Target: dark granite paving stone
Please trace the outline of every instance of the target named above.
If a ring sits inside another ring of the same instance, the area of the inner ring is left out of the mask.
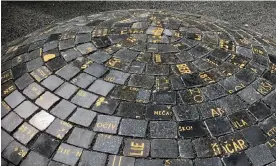
[[[197,73],[193,73],[189,74],[185,74],[181,76],[181,79],[186,86],[190,87],[202,85],[204,84],[204,80],[200,78],[199,74]]]
[[[9,163],[5,160],[2,158],[1,159],[1,166],[9,166]],[[10,165],[11,165],[11,164],[10,163]]]
[[[67,143],[80,147],[88,149],[89,147],[90,149],[90,146],[92,142],[92,141],[96,134],[94,132],[84,129],[75,127],[67,140]]]
[[[111,98],[124,100],[129,101],[134,101],[136,98],[138,93],[138,89],[133,87],[125,86],[116,86],[113,91],[112,90],[110,97],[111,95]]]
[[[18,105],[23,101],[25,100],[25,97],[17,90],[14,91],[10,94],[4,99],[8,105],[12,108],[14,108]]]
[[[28,166],[32,165],[33,166],[47,166],[50,160],[48,158],[44,157],[39,154],[35,152],[33,152],[31,151],[26,158],[21,164],[23,166]]]
[[[151,94],[151,90],[143,89],[138,89],[138,92],[136,98],[136,102],[143,103],[149,103],[150,101]]]
[[[273,162],[267,165],[268,166],[275,166],[276,164],[276,162]]]
[[[153,95],[153,102],[157,104],[176,104],[176,92],[172,91],[156,91],[158,92],[154,92]]]
[[[264,165],[274,161],[275,159],[272,155],[269,149],[266,145],[262,144],[264,145],[255,146],[257,147],[250,148],[247,150],[245,152],[249,159],[252,163],[254,165]]]
[[[56,148],[57,150],[58,144],[59,146],[59,141],[56,139],[44,133],[42,133],[34,143],[31,147],[31,149],[48,158],[50,158],[50,157],[54,152]]]
[[[205,126],[202,121],[183,121],[179,123],[178,129],[178,133],[180,137],[187,138],[202,137],[206,135],[207,135],[208,131],[206,130]]]
[[[237,95],[229,95],[227,96],[222,98],[218,100],[217,101],[218,106],[223,109],[226,113],[226,114],[230,114],[246,108],[248,107],[246,102],[242,101],[242,99]]]
[[[205,47],[198,45],[200,46],[197,46],[193,48],[190,50],[189,51],[190,54],[197,58],[200,58],[209,53],[211,50],[208,49],[210,48],[205,48]]]
[[[34,78],[37,82],[41,82],[41,81],[49,76],[52,72],[45,66],[41,66],[41,67],[37,69],[30,73]]]
[[[228,119],[225,117],[215,117],[217,118],[207,119],[205,122],[206,125],[212,136],[218,136],[226,134],[232,132],[232,128],[230,123]]]
[[[51,125],[47,128],[46,132],[49,134],[50,134],[55,137],[61,139],[65,138],[64,137],[70,130],[73,126],[70,124],[57,118],[50,124]]]
[[[182,91],[179,91],[178,93],[180,97],[182,102],[184,103],[182,104],[192,104],[201,103],[207,100],[206,99],[206,98],[202,92],[199,88],[193,88],[195,89],[190,89]]]
[[[69,145],[65,143],[62,143],[59,147],[56,153],[53,158],[53,160],[70,165],[75,165],[78,161],[82,153],[83,149],[75,147],[76,146]]]
[[[189,166],[193,166],[193,161],[188,159],[166,159],[165,161],[165,165],[177,166],[182,165]]]
[[[105,165],[107,158],[107,154],[91,151],[88,151],[84,150],[81,157],[78,165],[81,166],[105,166]]]
[[[243,111],[237,112],[229,115],[228,117],[230,121],[231,122],[234,129],[241,129],[249,127],[255,123],[256,121],[255,119],[252,115],[248,113],[244,110]]]
[[[169,75],[169,66],[167,65],[159,65],[151,64],[147,64],[146,67],[146,73],[150,75]]]
[[[82,56],[82,55],[77,49],[73,48],[71,49],[69,49],[63,52],[61,52],[62,57],[64,58],[66,62],[68,62]]]
[[[61,97],[65,99],[69,99],[78,89],[78,87],[74,86],[74,85],[67,82],[63,83],[56,91],[55,89],[55,94],[56,94]]]
[[[32,100],[36,99],[36,98],[42,94],[45,90],[45,88],[44,88],[35,82],[31,83],[28,87],[24,89],[23,93],[29,98]]]
[[[190,142],[192,141],[187,139],[185,140],[180,140],[178,141],[179,151],[179,156],[182,158],[195,158],[195,153],[192,142]]]
[[[147,89],[151,89],[153,87],[155,79],[153,76],[142,75],[138,75],[134,74],[133,75],[132,74],[128,83],[129,86],[140,87],[146,88]]]
[[[33,57],[33,55],[34,57],[33,52],[38,52],[38,53],[40,52],[40,50],[43,46],[45,42],[45,40],[40,40],[36,41],[31,44],[30,45],[29,50],[28,48],[29,53],[28,53],[27,57]],[[36,55],[38,56],[37,57],[39,56],[38,55],[40,55],[41,54]]]
[[[56,47],[49,49],[51,50],[44,51],[43,55],[42,53],[42,58],[44,62],[48,62],[48,61],[53,59],[59,56],[60,56],[59,50],[56,48],[58,46],[54,46]]]
[[[155,82],[155,87],[156,91],[166,91],[170,89],[170,82],[168,77],[166,76],[157,76]]]
[[[276,101],[275,103],[276,97],[276,90],[273,91],[265,97],[264,97],[263,101],[268,105],[269,105],[272,111],[275,112],[276,112]]]
[[[46,110],[47,110],[60,99],[60,98],[53,94],[47,91],[45,93],[41,95],[37,100],[36,98],[35,104],[36,104]]]
[[[233,56],[232,54],[228,61],[233,64],[240,68],[244,68],[246,64],[247,64],[249,59],[244,56],[237,54],[238,55],[233,54]]]
[[[247,69],[243,69],[241,70],[235,74],[235,77],[242,81],[243,81],[244,84],[247,85],[254,81],[255,79],[255,74],[249,70]]]
[[[76,37],[75,44],[79,44],[84,43],[91,41],[91,33],[83,33],[76,35]]]
[[[11,80],[10,80],[5,83],[1,85],[1,89],[2,87],[1,92],[1,96],[2,98],[7,96],[9,95],[17,89],[17,88],[13,81]]]
[[[88,58],[100,64],[105,62],[106,61],[112,57],[107,53],[103,51],[98,51],[88,56]]]
[[[249,86],[239,92],[238,93],[239,96],[245,101],[250,104],[252,104],[261,99],[262,97],[262,95],[257,92],[252,86]]]
[[[213,57],[223,60],[221,61],[224,61],[232,54],[222,49],[216,49],[214,50],[210,53]]]
[[[216,156],[221,154],[220,148],[218,144],[219,144],[217,140],[213,138],[205,137],[201,137],[203,138],[199,138],[192,141],[194,146],[197,157],[202,158],[211,157]]]
[[[177,123],[172,121],[150,121],[149,125],[150,133],[150,137],[153,138],[177,138]]]
[[[195,162],[195,166],[223,166],[223,165],[219,157],[215,157],[211,158],[201,159],[196,159]]]
[[[211,100],[214,100],[218,98],[222,97],[226,95],[226,91],[223,88],[223,87],[218,84],[214,84],[210,85],[206,87],[202,88],[203,93]]]
[[[205,71],[215,67],[215,65],[211,63],[207,60],[203,59],[198,59],[194,61],[193,64],[201,71]]]
[[[9,69],[12,67],[11,64],[11,60],[7,61],[4,61],[6,62],[1,64],[1,68],[2,70],[0,71],[10,71],[11,75],[12,73],[13,72]],[[2,77],[2,79],[3,79],[3,78]]]
[[[52,50],[58,47],[58,41],[56,40],[54,41],[52,41],[44,43],[43,48],[43,52],[48,52],[46,51]]]
[[[252,115],[260,121],[266,118],[270,115],[271,115],[272,111],[271,113],[270,108],[269,108],[261,101],[259,101],[249,107],[248,109]]]
[[[73,83],[73,84],[85,89],[85,88],[89,87],[87,86],[89,85],[96,80],[96,78],[92,76],[88,75],[90,74],[83,73],[81,73],[73,79],[72,78],[71,83]]]
[[[130,65],[130,63],[125,61],[122,59],[117,58],[113,57],[109,59],[105,64],[106,66],[112,68],[124,71],[127,71]]]
[[[33,127],[27,123],[26,122],[22,124],[16,131],[13,135],[13,137],[17,139],[20,142],[25,145],[30,141],[32,140],[34,136],[38,133],[38,130]]]
[[[194,58],[189,52],[185,51],[181,51],[180,53],[176,53],[176,57],[182,62],[187,62],[195,60],[194,59]]]
[[[51,60],[50,61],[46,63],[46,65],[51,71],[55,71],[61,68],[67,64],[65,60],[62,56],[58,56],[60,57],[56,57],[55,59]]]
[[[275,127],[274,127],[276,123],[276,120],[274,116],[272,116],[266,119],[262,122],[259,124],[262,129],[266,134],[268,137],[275,137],[276,133],[275,131]]]
[[[3,120],[2,118],[1,124],[2,128],[4,128],[7,132],[11,132],[17,128],[22,122],[23,121],[22,118],[19,117],[16,113],[12,112],[10,112]]]
[[[16,165],[18,165],[27,154],[29,150],[29,149],[22,145],[16,141],[15,140],[11,142],[8,146],[3,152],[1,155],[9,161]]]
[[[271,82],[275,85],[276,85],[275,81],[276,83],[276,76],[275,71],[272,71],[272,68],[270,72],[268,70],[265,74],[264,72],[263,78]]]
[[[24,60],[27,58],[25,58],[27,54],[25,53],[23,54],[22,54],[18,56],[17,55],[14,59],[13,57],[11,64],[12,62],[12,67],[17,66],[17,65],[22,63],[26,61]]]
[[[83,90],[79,90],[76,94],[71,100],[71,102],[76,104],[77,105],[81,106],[85,108],[90,108],[93,103],[97,100],[98,96],[96,95]]]
[[[275,86],[271,83],[268,81],[264,79],[259,79],[257,80],[252,83],[252,87],[261,94],[263,95],[267,95],[268,94],[275,89]]]
[[[100,81],[99,79],[95,81],[88,89],[88,90],[92,92],[100,95],[105,96],[113,89],[115,85],[111,83],[101,80]]]
[[[122,166],[134,166],[135,160],[135,158],[130,157],[118,156],[114,155],[110,155],[108,161],[109,159],[107,166],[119,165]]]
[[[108,114],[110,115],[114,113],[116,109],[119,104],[119,102],[117,100],[109,99],[103,97],[99,97],[96,102],[92,109],[92,110],[103,113]]]
[[[145,105],[137,103],[129,102],[121,102],[118,108],[118,110],[116,114],[116,115],[128,118],[141,119],[144,117],[144,113],[146,109]],[[133,111],[134,110],[136,111]]]
[[[45,111],[41,110],[40,112],[36,114],[30,119],[29,123],[38,129],[42,131],[43,130],[44,130],[54,121],[55,117]]]
[[[98,134],[97,137],[96,141],[93,147],[93,151],[94,150],[101,152],[107,153],[116,154],[119,152],[119,149],[121,145],[123,138],[118,136],[109,135],[105,134]]]
[[[105,76],[104,80],[107,81],[118,84],[122,84],[123,85],[126,81],[130,75],[130,74],[119,71],[114,70],[110,70],[110,72]]]
[[[130,62],[133,61],[138,55],[140,53],[129,49],[124,48],[120,50],[114,54],[114,57],[118,58],[123,59],[127,62]]]
[[[74,111],[77,106],[71,103],[66,100],[62,99],[64,100],[62,100],[50,111],[51,113],[52,114],[57,117],[64,120],[65,119]]]
[[[5,101],[1,101],[1,119],[7,115],[11,110],[11,108]]]
[[[222,65],[218,65],[220,66],[216,68],[220,71],[220,72],[223,77],[227,77],[233,75],[238,71],[238,68],[234,65],[230,63],[226,62],[225,61]]]
[[[85,55],[93,52],[97,50],[97,48],[91,43],[83,43],[85,44],[81,44],[76,47],[77,48],[79,52],[81,52],[82,55]]]
[[[141,62],[148,63],[151,59],[152,58],[152,54],[151,53],[143,52],[139,52],[141,53],[137,56],[136,61]]]
[[[43,65],[43,62],[41,58],[39,57],[37,58],[32,60],[27,63],[27,70],[30,72],[37,69]]]
[[[3,152],[3,150],[15,139],[13,137],[8,134],[8,133],[1,129],[1,152]]]
[[[27,65],[24,63],[17,65],[16,67],[12,68],[12,74],[14,79],[16,79],[23,75],[23,74],[27,72]]]
[[[146,135],[146,133],[148,122],[144,120],[127,119],[122,119],[120,125],[119,131],[118,134],[120,135],[136,137],[145,137]]]
[[[58,77],[54,75],[51,75],[43,81],[42,82],[41,84],[48,89],[52,91],[53,91],[63,83],[64,81]]]
[[[13,79],[12,71],[10,69],[6,71],[1,73],[1,80],[2,84],[7,81],[11,79]],[[3,65],[1,66],[2,68],[3,71]]]
[[[151,142],[151,157],[156,158],[177,158],[178,156],[178,145],[176,140],[166,139],[153,139]]]
[[[202,118],[205,119],[213,117],[221,117],[225,115],[225,110],[224,110],[218,106],[216,102],[214,101],[208,101],[208,102],[196,105],[195,106],[198,110],[200,113]]]
[[[124,140],[124,145],[123,152],[124,156],[141,157],[147,157],[149,156],[150,146],[150,141],[148,140],[136,139],[132,139],[128,138]]]
[[[175,75],[171,75],[169,79],[170,79],[171,87],[172,90],[181,90],[185,88],[187,86],[184,84],[183,83],[179,76]]]
[[[256,126],[252,126],[248,128],[242,130],[241,132],[251,147],[252,147],[265,143],[267,139],[263,132],[260,128],[261,127]]]
[[[92,63],[89,67],[84,70],[84,72],[85,72],[91,75],[96,77],[100,77],[108,71],[108,69],[103,66],[96,63]]]
[[[121,118],[112,116],[104,115],[98,115],[97,117],[97,121],[93,129],[94,131],[99,132],[114,134],[118,133],[117,132],[117,131]]]
[[[146,113],[145,114],[145,118],[148,120],[172,120],[173,116],[173,112],[172,111],[171,106],[163,105],[158,105],[150,104],[152,105],[147,105]]]
[[[67,29],[64,33],[63,31],[60,39],[60,40],[64,40],[68,39],[75,38],[76,34],[76,31],[74,30],[67,31]]]
[[[222,158],[222,160],[225,165],[226,166],[250,166],[251,164],[248,159],[246,155],[244,154],[246,153],[242,153],[238,154],[235,154]]]
[[[77,109],[73,115],[69,118],[69,121],[74,123],[80,125],[87,127],[90,126],[90,125],[96,116],[96,113],[92,111],[81,108],[77,108]]]
[[[69,80],[75,76],[80,70],[80,69],[76,67],[71,64],[67,64],[67,65],[58,70],[55,74],[56,74],[61,77],[68,81]]]
[[[59,50],[63,50],[74,47],[75,45],[75,39],[69,39],[65,40],[61,40],[59,43]]]
[[[231,94],[244,88],[245,88],[245,84],[240,80],[235,77],[236,76],[231,76],[225,79],[220,81],[219,84],[230,94]]]
[[[136,159],[135,164],[135,166],[159,166],[164,164],[164,160],[160,159]]]

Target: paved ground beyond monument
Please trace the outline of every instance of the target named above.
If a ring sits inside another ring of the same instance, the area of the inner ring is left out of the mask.
[[[11,42],[2,48],[2,86],[1,133],[2,137],[1,148],[2,165],[45,166],[77,165],[82,166],[206,166],[249,166],[276,165],[276,116],[276,42],[244,27],[237,27],[222,21],[207,17],[174,11],[146,10],[128,10],[99,13],[94,15],[82,16],[38,30],[27,36]]]

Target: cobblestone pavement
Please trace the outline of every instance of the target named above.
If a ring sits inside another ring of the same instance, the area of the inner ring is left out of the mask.
[[[221,166],[276,165],[276,132],[275,128],[276,124],[276,42],[248,29],[236,27],[225,22],[197,15],[177,12],[153,10],[126,10],[79,17],[47,27],[10,43],[3,48],[2,65],[2,105],[1,110],[2,126],[1,139],[2,165],[47,166],[75,165],[84,166]]]

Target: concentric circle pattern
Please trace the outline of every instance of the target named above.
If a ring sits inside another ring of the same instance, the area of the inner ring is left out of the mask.
[[[78,165],[84,166],[221,166],[276,165],[276,116],[276,42],[248,29],[235,27],[226,22],[200,16],[172,11],[140,10],[106,12],[77,18],[50,26],[10,43],[2,49],[2,132],[1,150],[2,154],[2,165],[10,163],[15,165],[34,166]]]

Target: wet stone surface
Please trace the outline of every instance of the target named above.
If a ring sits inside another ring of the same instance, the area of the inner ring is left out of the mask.
[[[1,159],[2,165],[17,165],[62,166],[68,165],[89,166],[204,166],[273,166],[276,162],[276,137],[276,42],[246,28],[231,26],[226,22],[197,15],[168,11],[146,10],[129,10],[125,11],[113,11],[86,16],[82,16],[41,29],[27,36],[3,46],[2,52],[1,129]]]

